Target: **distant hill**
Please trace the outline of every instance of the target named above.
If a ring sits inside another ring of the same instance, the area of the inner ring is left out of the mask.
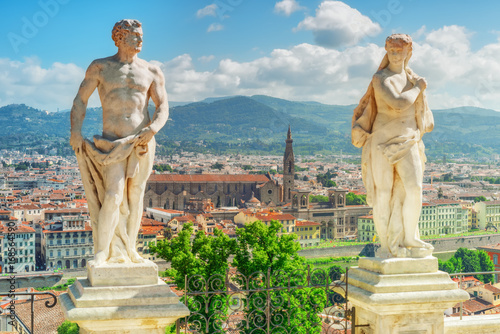
[[[183,104],[172,103],[169,121],[157,136],[159,153],[170,154],[179,149],[196,151],[281,154],[284,148],[284,143],[287,127],[291,125],[294,141],[294,148],[297,154],[335,153],[341,150],[346,153],[360,153],[359,149],[353,147],[350,142],[350,132],[352,113],[354,106],[327,105],[315,102],[297,102],[261,95],[249,96],[237,96],[206,99],[200,102]],[[468,154],[485,155],[493,153],[500,154],[500,112],[472,107],[462,107],[433,111],[436,125],[434,131],[424,137],[428,155],[440,158],[444,154]],[[0,148],[47,147],[56,142],[58,150],[67,151],[70,125],[69,112],[48,113],[22,104],[17,104],[0,107]],[[102,108],[88,108],[86,115],[83,131],[86,137],[102,132]],[[154,106],[150,105],[150,113],[154,114]]]
[[[289,124],[298,132],[305,134],[309,134],[314,137],[327,135],[328,130],[324,125],[315,123],[303,118],[292,115],[273,108],[247,97],[237,96],[208,103],[200,102],[171,108],[170,115],[170,120],[161,132],[166,138],[175,140],[181,136],[185,138],[187,136],[195,140],[223,140],[232,141],[254,139],[276,139],[281,138],[285,135]]]

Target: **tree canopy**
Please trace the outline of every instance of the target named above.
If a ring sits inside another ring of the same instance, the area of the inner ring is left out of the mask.
[[[318,174],[317,177],[316,176],[318,182],[322,184],[323,187],[336,187],[336,183],[332,180],[331,180],[335,175],[328,170],[327,173],[323,174]]]
[[[351,192],[349,192],[346,196],[346,205],[365,205],[366,203],[366,195],[357,195]]]
[[[325,202],[329,202],[329,200],[328,196],[318,195],[311,195],[310,194],[309,199],[311,203]]]
[[[470,250],[466,248],[459,248],[455,253],[453,257],[447,261],[438,261],[439,265],[439,269],[449,273],[465,273],[493,271],[495,270],[494,264],[486,252],[482,250]],[[473,276],[484,283],[489,283],[494,281],[494,274],[479,274]]]
[[[262,301],[270,300],[270,317],[283,320],[280,325],[290,333],[321,333],[321,320],[317,314],[326,306],[327,298],[324,288],[311,288],[305,287],[311,274],[306,270],[304,258],[298,255],[300,245],[295,241],[296,235],[280,234],[282,226],[279,222],[272,220],[269,225],[256,221],[236,230],[237,240],[232,239],[216,228],[213,236],[206,236],[203,231],[198,231],[192,239],[193,229],[191,224],[185,224],[183,230],[175,237],[170,240],[159,241],[157,245],[151,245],[151,252],[171,263],[171,269],[167,270],[167,274],[173,277],[179,289],[191,289],[191,279],[200,277],[196,282],[206,284],[208,291],[225,290],[224,285],[229,276],[228,271],[231,267],[237,270],[236,278],[242,288],[259,289],[269,287],[288,287],[288,283],[301,289],[279,289],[267,291],[253,291],[237,297],[229,294],[213,295],[207,300],[202,296],[193,296],[187,301],[190,309],[194,308],[201,322],[208,321],[209,332],[215,332],[220,324],[225,321],[240,299],[246,307],[246,316],[243,321],[244,325],[241,329],[246,333],[254,333],[257,328],[261,328],[263,319],[266,319],[266,303]],[[330,275],[338,277],[338,269],[332,269]],[[184,286],[186,274],[188,278],[188,287]],[[230,256],[235,256],[230,264]],[[219,281],[210,279],[219,277]],[[290,282],[286,279],[290,275]]]
[[[169,172],[173,172],[173,170],[170,165],[166,164],[157,164],[153,165],[153,170],[160,172],[168,171]]]

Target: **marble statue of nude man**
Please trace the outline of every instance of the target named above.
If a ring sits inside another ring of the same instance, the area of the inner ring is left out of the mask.
[[[387,38],[385,47],[387,52],[378,70],[373,77],[367,92],[354,112],[352,128],[352,143],[358,147],[363,147],[362,160],[363,181],[367,190],[367,201],[373,208],[373,217],[376,230],[380,239],[382,257],[419,257],[431,255],[433,247],[420,239],[418,224],[422,203],[422,188],[425,159],[424,146],[422,140],[424,133],[432,131],[434,124],[432,113],[428,107],[424,91],[427,86],[426,80],[416,75],[407,65],[412,53],[412,42],[410,36],[402,34],[394,34]]]
[[[113,56],[94,60],[88,68],[83,81],[75,98],[71,112],[71,134],[70,143],[78,159],[90,212],[94,238],[95,266],[107,263],[142,262],[145,260],[136,252],[136,242],[143,212],[143,199],[145,186],[152,169],[155,150],[154,136],[165,124],[168,118],[169,110],[162,71],[158,67],[138,58],[137,54],[141,51],[143,33],[140,21],[127,19],[117,22],[112,31],[112,38],[119,51]],[[84,139],[81,132],[88,100],[97,87],[103,111],[103,129],[102,136],[94,136],[93,141]],[[148,104],[150,97],[157,108],[152,119],[148,112]]]

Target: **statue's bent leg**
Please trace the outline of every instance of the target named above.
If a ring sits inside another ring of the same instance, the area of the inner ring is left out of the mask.
[[[142,262],[145,260],[137,253],[136,246],[137,237],[143,213],[143,203],[145,187],[148,179],[151,173],[154,161],[155,147],[156,144],[154,138],[148,143],[148,152],[140,158],[138,174],[133,178],[128,180],[128,192],[130,215],[127,222],[127,231],[129,242],[127,251],[128,251],[130,259],[134,262]]]
[[[372,157],[373,179],[375,187],[375,191],[373,213],[373,217],[376,230],[380,239],[381,249],[380,251],[383,257],[390,254],[388,239],[389,230],[388,229],[391,216],[391,205],[392,191],[394,180],[394,167],[375,147],[372,152]]]
[[[119,209],[123,199],[123,193],[125,182],[125,178],[126,162],[121,162],[111,165],[103,166],[103,178],[105,193],[104,200],[102,204],[98,219],[99,229],[99,235],[96,240],[95,259],[97,265],[102,264],[107,261],[110,255],[110,250],[111,242],[115,233],[115,230],[119,222]]]
[[[430,244],[424,242],[420,239],[418,231],[418,224],[422,206],[422,195],[423,173],[422,164],[417,145],[415,144],[404,158],[396,164],[396,169],[402,181],[405,191],[405,196],[402,209],[403,222],[404,226],[404,233],[405,237],[404,242],[404,247],[416,247],[433,248]]]

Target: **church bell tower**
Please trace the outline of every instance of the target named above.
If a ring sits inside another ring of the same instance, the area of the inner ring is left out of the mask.
[[[293,140],[291,134],[291,129],[289,125],[286,142],[286,147],[283,160],[283,202],[287,203],[291,202],[292,198],[292,193],[294,186],[295,164],[294,160],[293,145],[292,147]]]

